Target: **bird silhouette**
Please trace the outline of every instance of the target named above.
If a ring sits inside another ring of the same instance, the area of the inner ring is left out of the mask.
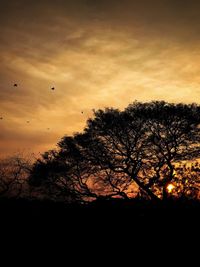
[[[55,87],[52,87],[51,90],[55,90]]]
[[[19,85],[16,83],[15,82],[13,86],[16,87]]]
[[[85,112],[81,111],[82,114]]]

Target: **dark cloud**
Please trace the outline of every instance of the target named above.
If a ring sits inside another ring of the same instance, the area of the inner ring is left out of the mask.
[[[1,50],[7,50],[8,46],[14,53],[19,53],[23,50],[23,55],[38,60],[42,52],[42,61],[48,60],[49,55],[54,55],[61,49],[80,49],[91,36],[94,37],[101,31],[107,34],[115,32],[116,34],[122,32],[133,38],[140,39],[146,42],[155,38],[170,42],[178,42],[183,46],[192,45],[200,40],[200,2],[193,0],[188,1],[180,0],[137,0],[133,1],[129,0],[99,0],[55,1],[52,0],[48,1],[43,0],[39,1],[28,1],[21,0],[17,1],[2,1],[1,5],[0,20],[0,25],[1,39],[0,46]]]
[[[59,18],[80,23],[79,27],[84,27],[84,23],[102,23],[110,27],[116,27],[116,23],[119,26],[127,26],[129,29],[136,24],[147,27],[153,31],[155,29],[174,28],[185,27],[193,32],[197,29],[199,30],[200,14],[200,2],[193,0],[128,0],[78,0],[74,1],[70,0],[66,1],[61,0],[57,1],[52,0],[48,1],[43,0],[41,1],[28,1],[20,0],[18,1],[2,1],[1,6],[1,16],[0,20],[2,26],[11,25],[18,27],[23,27],[31,29],[33,27],[38,28],[42,31],[46,24],[50,25],[54,30],[57,25]]]

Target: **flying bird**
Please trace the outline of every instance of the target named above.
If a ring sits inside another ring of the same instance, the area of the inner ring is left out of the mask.
[[[19,85],[16,83],[15,82],[13,86],[16,87]]]
[[[52,87],[51,90],[55,90],[55,87]]]

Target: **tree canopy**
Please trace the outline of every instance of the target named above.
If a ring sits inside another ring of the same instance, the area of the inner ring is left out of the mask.
[[[190,162],[198,159],[199,155],[200,106],[193,104],[175,104],[162,101],[156,101],[147,103],[134,102],[122,111],[116,109],[110,108],[94,111],[94,117],[89,119],[83,133],[78,133],[73,136],[64,136],[58,144],[58,149],[47,152],[39,159],[34,164],[30,177],[29,184],[46,188],[51,196],[64,198],[68,201],[82,201],[91,199],[116,197],[127,198],[142,196],[154,200],[164,199],[169,197],[169,185],[172,184],[176,188],[173,193],[177,196],[188,195],[197,195],[199,183],[197,176],[194,175],[194,169],[189,171],[183,171],[182,165],[184,161]],[[188,187],[189,183],[193,186]],[[186,179],[188,182],[184,185]],[[195,166],[197,167],[198,161]]]

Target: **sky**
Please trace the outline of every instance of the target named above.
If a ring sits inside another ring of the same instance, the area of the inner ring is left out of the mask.
[[[162,100],[173,102],[200,103],[200,1],[196,0],[82,0],[8,0],[1,0],[0,9],[0,118],[0,153],[0,158],[17,153],[42,152],[56,147],[57,142],[65,135],[71,135],[76,132],[81,132],[86,124],[87,119],[92,116],[92,109],[111,107],[122,109],[135,100],[141,101]],[[55,86],[55,90],[50,89]],[[14,87],[15,82],[18,86]]]

